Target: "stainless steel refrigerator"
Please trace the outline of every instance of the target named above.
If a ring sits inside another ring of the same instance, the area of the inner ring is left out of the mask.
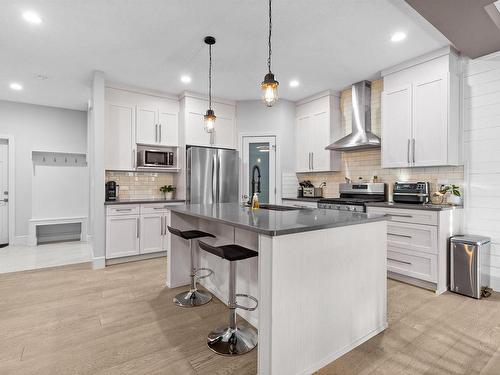
[[[234,150],[192,146],[187,149],[186,164],[187,165],[186,172],[187,203],[194,204],[229,203],[238,203],[239,165],[238,151]]]

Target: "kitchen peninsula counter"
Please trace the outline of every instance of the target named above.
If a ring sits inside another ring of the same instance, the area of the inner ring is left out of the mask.
[[[212,234],[216,237],[199,239],[212,245],[237,244],[257,251],[259,256],[237,262],[237,279],[236,292],[255,296],[260,301],[257,311],[237,310],[238,314],[258,329],[258,373],[262,375],[289,375],[313,373],[387,328],[387,216],[320,209],[300,209],[288,211],[275,211],[264,209],[252,210],[239,204],[215,204],[177,206],[170,208],[167,220],[170,226],[183,230],[198,229]],[[167,287],[189,286],[190,254],[188,241],[168,233],[168,254]],[[223,302],[227,304],[228,292],[229,262],[199,249],[195,261],[197,267],[213,269],[214,274],[201,280],[201,284]],[[242,298],[240,304],[247,303]]]

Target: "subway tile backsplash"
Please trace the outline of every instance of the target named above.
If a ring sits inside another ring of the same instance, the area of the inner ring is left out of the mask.
[[[162,198],[164,194],[159,191],[160,187],[173,184],[173,175],[169,173],[136,172],[106,171],[106,182],[113,180],[119,185],[119,199],[137,199]]]

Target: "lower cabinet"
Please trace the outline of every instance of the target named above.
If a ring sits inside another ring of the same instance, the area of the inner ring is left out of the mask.
[[[433,290],[438,294],[445,292],[448,288],[449,259],[448,254],[448,248],[449,238],[459,232],[461,225],[461,209],[452,209],[439,211],[376,207],[367,207],[367,212],[371,213],[391,215],[388,225],[387,250],[387,268],[389,277]]]
[[[124,205],[112,205],[107,207],[106,230],[106,259],[116,258],[167,251],[168,242],[167,239],[168,233],[167,228],[169,217],[168,213],[169,207],[178,203],[157,203],[137,205],[130,204]]]

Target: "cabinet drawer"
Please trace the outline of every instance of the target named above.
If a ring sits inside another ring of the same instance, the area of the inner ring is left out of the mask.
[[[140,211],[139,205],[129,204],[124,204],[120,205],[116,205],[108,206],[107,209],[107,215],[109,216],[122,215],[137,215],[141,212]]]
[[[368,207],[368,213],[386,214],[391,216],[390,221],[401,222],[438,226],[438,214],[436,211],[420,210],[416,210],[395,208],[375,207]]]
[[[388,246],[433,254],[437,254],[438,250],[437,227],[435,226],[405,223],[395,222],[392,221],[388,223]]]
[[[437,283],[437,257],[436,255],[424,253],[407,251],[390,247],[389,245],[387,255],[387,270],[399,274],[408,276],[430,282]]]
[[[288,206],[303,208],[317,208],[317,202],[312,202],[302,201],[292,200],[282,199],[282,204]]]
[[[157,203],[153,204],[142,204],[141,207],[141,214],[147,214],[158,213],[163,212],[167,210],[171,207],[176,205],[183,204],[181,203]]]

